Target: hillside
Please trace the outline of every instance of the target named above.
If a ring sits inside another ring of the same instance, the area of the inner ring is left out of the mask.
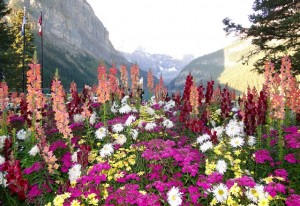
[[[97,82],[97,67],[100,62],[106,64],[108,68],[114,63],[118,68],[121,64],[126,65],[129,70],[131,64],[122,56],[120,52],[115,49],[109,38],[109,33],[100,20],[96,16],[93,10],[86,0],[66,0],[62,1],[58,0],[45,1],[39,0],[10,0],[9,5],[14,11],[25,6],[29,24],[32,24],[35,34],[35,44],[37,49],[38,59],[41,60],[41,49],[40,38],[37,34],[37,22],[40,15],[40,10],[43,10],[43,26],[44,48],[44,85],[49,88],[50,82],[57,68],[65,87],[69,87],[71,81],[75,81],[80,89],[85,84],[92,85]],[[141,71],[141,76],[146,77],[146,72]]]
[[[255,71],[250,71],[254,68],[252,66],[254,62],[258,59],[258,56],[253,58],[249,64],[245,65],[239,61],[241,57],[249,52],[252,48],[251,41],[247,40],[248,41],[236,41],[227,47],[223,49],[217,51],[197,58],[184,67],[180,73],[169,85],[169,90],[171,91],[182,90],[184,86],[186,77],[190,72],[191,72],[198,85],[201,81],[204,84],[212,79],[215,81],[215,85],[223,85],[227,84],[230,88],[234,89],[239,93],[246,91],[248,86],[253,87],[261,88],[263,77],[262,75],[258,75]]]
[[[178,59],[174,58],[171,56],[163,54],[151,54],[143,49],[144,48],[139,48],[132,53],[127,53],[123,52],[122,54],[129,62],[136,63],[140,66],[140,68],[146,71],[147,71],[151,68],[152,71],[154,75],[159,79],[161,74],[162,75],[166,84],[170,83],[190,61],[194,59],[195,58],[191,55],[185,55],[183,59]]]

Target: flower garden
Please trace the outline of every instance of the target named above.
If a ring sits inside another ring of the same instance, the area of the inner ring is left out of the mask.
[[[273,64],[269,61],[265,67],[265,83],[261,91],[251,88],[244,94],[238,97],[226,87],[222,88],[211,81],[204,85],[196,85],[191,75],[187,76],[184,91],[180,93],[168,94],[162,78],[158,84],[154,85],[152,72],[148,72],[147,85],[149,100],[141,100],[141,85],[138,66],[134,65],[128,70],[123,65],[118,71],[114,66],[108,70],[103,66],[98,66],[98,84],[92,88],[87,86],[79,94],[75,82],[71,84],[69,92],[64,91],[58,75],[53,78],[50,97],[42,94],[40,68],[39,64],[31,64],[27,76],[27,94],[10,93],[5,81],[0,84],[1,130],[0,129],[0,205],[44,205],[48,206],[115,205],[169,205],[173,206],[186,205],[246,205],[251,206],[282,205],[295,206],[300,205],[300,89],[296,79],[291,74],[291,63],[288,57],[283,57],[280,72],[275,72]]]

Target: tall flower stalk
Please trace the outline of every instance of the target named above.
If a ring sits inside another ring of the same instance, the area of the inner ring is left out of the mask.
[[[127,67],[123,65],[122,64],[120,68],[121,76],[121,81],[123,89],[124,94],[126,95],[128,92],[128,72],[126,68]]]
[[[159,102],[159,100],[164,101],[166,97],[167,93],[167,88],[165,87],[162,75],[161,74],[159,82],[155,87],[155,97]]]
[[[197,116],[199,113],[198,108],[199,104],[198,102],[199,94],[197,90],[197,87],[194,82],[192,86],[191,85],[190,94],[190,103],[192,107],[192,114],[194,117],[198,117]]]
[[[42,110],[45,103],[45,99],[42,92],[41,83],[41,76],[40,65],[38,64],[29,64],[30,68],[27,72],[27,96],[26,94],[27,110],[28,114],[27,119],[31,120],[32,130],[36,132],[38,136],[39,143],[43,144],[46,141],[41,123],[42,119]],[[32,139],[32,142],[34,142],[34,139]],[[31,137],[34,138],[34,136]]]
[[[139,85],[139,68],[137,64],[134,64],[131,68],[130,72],[131,78],[131,83],[132,83],[131,87],[132,97],[136,99],[140,98],[139,97],[138,89]]]
[[[1,118],[1,124],[2,132],[6,134],[7,134],[7,119],[6,112],[5,110],[9,100],[8,95],[8,87],[6,83],[7,82],[0,82],[0,108],[2,113]]]
[[[113,100],[115,98],[121,99],[121,96],[119,96],[119,87],[117,77],[117,70],[115,66],[114,64],[109,70],[109,76],[108,74],[109,79],[108,82],[109,80],[110,90],[110,94]]]
[[[65,93],[63,89],[63,87],[59,78],[58,74],[56,74],[52,83],[51,89],[52,93],[51,94],[53,102],[52,108],[53,108],[56,125],[59,132],[63,134],[63,139],[64,137],[67,141],[70,149],[72,150],[71,139],[73,136],[71,129],[69,127],[70,120],[69,119],[69,115],[67,111],[66,106],[64,101],[65,97]]]
[[[147,79],[147,87],[149,92],[149,96],[151,97],[154,91],[154,87],[153,74],[151,67],[149,71],[148,70]]]
[[[102,105],[103,111],[103,116],[102,120],[105,124],[106,122],[106,102],[110,100],[110,89],[109,82],[107,79],[106,69],[104,65],[100,65],[98,68],[98,89],[97,87],[98,103],[99,101]]]

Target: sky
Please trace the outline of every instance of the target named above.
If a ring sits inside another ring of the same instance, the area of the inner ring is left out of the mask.
[[[229,45],[232,42],[237,39],[234,35],[227,36],[223,29],[224,27],[222,20],[227,16],[236,23],[240,23],[244,26],[250,26],[248,16],[253,13],[252,7],[254,0],[87,0],[92,7],[97,16],[109,32],[109,38],[116,49],[125,52],[132,52],[138,48],[142,48],[151,53],[167,54],[177,58],[181,58],[187,54],[191,54],[197,57],[210,53]]]

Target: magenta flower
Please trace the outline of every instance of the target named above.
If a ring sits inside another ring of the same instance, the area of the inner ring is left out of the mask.
[[[258,163],[262,163],[262,164],[266,162],[264,161],[271,161],[269,162],[273,161],[273,159],[270,155],[269,151],[267,150],[261,149],[263,150],[258,150],[254,153],[255,157],[255,162]]]
[[[287,198],[285,204],[288,206],[299,206],[300,200],[300,195],[296,194],[293,194]]]
[[[297,161],[294,154],[292,153],[287,155],[284,157],[284,161],[285,160],[290,163],[293,164],[297,163]]]
[[[275,176],[277,177],[281,177],[285,179],[286,180],[287,180],[288,174],[288,172],[284,169],[276,169],[274,172]]]
[[[279,192],[284,194],[286,193],[286,189],[285,191],[286,187],[283,184],[274,182],[269,183],[267,186],[264,187],[265,191],[266,191],[271,195],[269,196],[275,197],[278,191]]]
[[[34,172],[38,172],[41,168],[42,170],[42,166],[40,162],[37,162],[35,163],[30,167],[24,169],[23,172],[25,175],[28,175]]]
[[[253,178],[246,176],[241,176],[243,177],[239,178],[236,179],[239,186],[245,186],[253,188],[256,184],[256,183],[253,179]]]
[[[30,200],[32,200],[36,198],[36,197],[41,195],[42,193],[38,186],[38,184],[33,185],[31,188],[30,188],[28,193],[27,194],[27,198]]]

